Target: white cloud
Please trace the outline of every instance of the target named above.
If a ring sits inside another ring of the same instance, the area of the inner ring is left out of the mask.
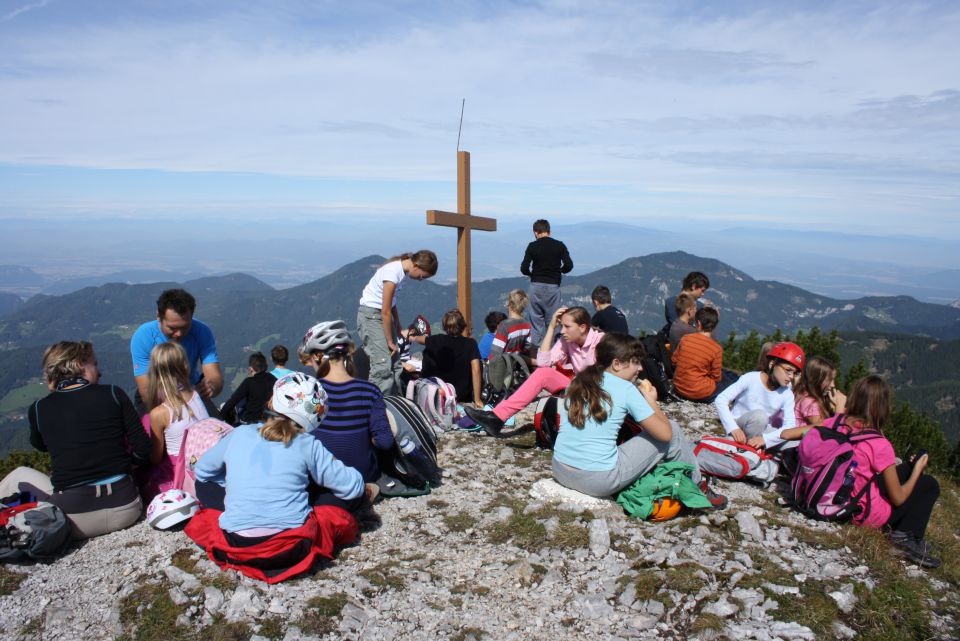
[[[7,22],[26,12],[45,7],[49,2],[49,0],[34,0],[34,1],[20,6],[4,14],[0,15],[0,22]]]

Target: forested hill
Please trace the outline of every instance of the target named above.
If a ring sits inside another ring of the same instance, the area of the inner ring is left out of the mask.
[[[612,289],[615,304],[626,313],[632,332],[655,331],[663,325],[663,302],[674,297],[685,274],[696,269],[709,275],[712,285],[706,297],[721,310],[720,335],[757,329],[762,335],[780,329],[787,333],[816,326],[829,329],[923,335],[938,341],[960,338],[960,308],[922,303],[906,296],[837,300],[774,281],[759,281],[723,262],[678,251],[632,258],[589,274],[564,277],[563,303],[590,306],[589,295],[595,285],[604,284]],[[94,341],[105,379],[132,389],[128,343],[134,328],[155,316],[155,299],[162,290],[176,285],[173,281],[141,285],[111,284],[88,288],[62,296],[38,295],[0,318],[0,450],[3,446],[3,425],[22,422],[22,408],[43,389],[36,386],[40,354],[45,346],[64,339],[88,339]],[[266,349],[278,342],[293,348],[310,325],[320,320],[342,318],[351,326],[355,323],[357,303],[362,287],[385,258],[370,255],[316,281],[279,291],[250,276],[238,274],[182,282],[198,299],[197,317],[213,327],[229,382],[235,368],[244,368],[250,349]],[[455,285],[429,281],[407,283],[401,292],[399,307],[403,320],[423,312],[433,323],[457,303]],[[510,289],[527,287],[526,279],[520,277],[476,282],[474,286],[474,325],[478,334],[483,331],[482,318],[491,309],[503,309],[505,296]],[[895,385],[913,385],[909,380],[893,380]],[[933,398],[930,386],[924,397]],[[907,374],[915,368],[907,363]],[[935,406],[917,403],[920,408]]]

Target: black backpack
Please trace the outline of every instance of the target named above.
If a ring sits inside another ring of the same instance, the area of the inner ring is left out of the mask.
[[[513,352],[509,353],[504,352],[488,361],[483,361],[483,386],[481,392],[481,400],[488,405],[495,405],[515,391],[530,376],[530,370],[526,362],[520,353]]]
[[[428,423],[426,417],[417,405],[404,397],[396,396],[384,396],[388,419],[395,434],[395,446],[388,451],[376,451],[379,466],[383,474],[400,482],[398,491],[392,494],[383,483],[378,483],[385,495],[409,496],[427,494],[431,487],[439,485],[441,478],[441,471],[437,463],[437,449],[435,433]]]
[[[26,559],[43,560],[50,560],[60,555],[71,541],[71,524],[59,507],[46,502],[26,503],[0,511],[0,561],[18,561]]]

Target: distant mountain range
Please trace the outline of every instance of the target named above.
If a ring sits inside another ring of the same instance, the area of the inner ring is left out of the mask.
[[[638,257],[583,275],[563,279],[562,295],[565,304],[579,304],[591,309],[589,295],[595,285],[604,284],[612,290],[615,304],[626,313],[632,333],[657,331],[663,324],[663,301],[673,299],[685,274],[696,269],[709,275],[712,282],[706,297],[721,310],[720,336],[754,329],[767,334],[779,328],[787,332],[814,327],[847,331],[921,335],[939,340],[960,339],[960,308],[924,303],[905,296],[837,300],[774,281],[760,281],[720,261],[675,251]],[[58,296],[39,294],[0,318],[0,413],[20,425],[18,395],[38,374],[41,349],[61,339],[88,339],[94,342],[105,380],[133,389],[128,345],[130,336],[139,324],[155,317],[155,300],[162,290],[178,285],[172,281],[133,285],[113,283]],[[370,255],[317,280],[280,291],[246,274],[206,277],[181,283],[198,298],[197,316],[214,328],[222,363],[228,368],[245,368],[247,355],[253,348],[267,351],[274,343],[285,343],[292,351],[307,328],[317,321],[341,318],[354,327],[360,291],[384,258]],[[429,281],[407,283],[401,292],[399,310],[405,323],[420,312],[436,323],[445,311],[456,306],[456,287]],[[503,309],[505,296],[512,288],[527,288],[525,278],[502,278],[474,283],[474,334],[483,333],[482,317],[491,309]]]

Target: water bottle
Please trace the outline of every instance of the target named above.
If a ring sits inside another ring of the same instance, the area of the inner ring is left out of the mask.
[[[833,498],[833,504],[839,505],[847,502],[851,498],[855,478],[854,474],[858,463],[853,460],[850,464],[840,487]]]
[[[429,458],[417,444],[409,438],[404,436],[399,440],[398,444],[401,451],[413,467],[425,478],[432,482],[435,482],[435,466]]]

